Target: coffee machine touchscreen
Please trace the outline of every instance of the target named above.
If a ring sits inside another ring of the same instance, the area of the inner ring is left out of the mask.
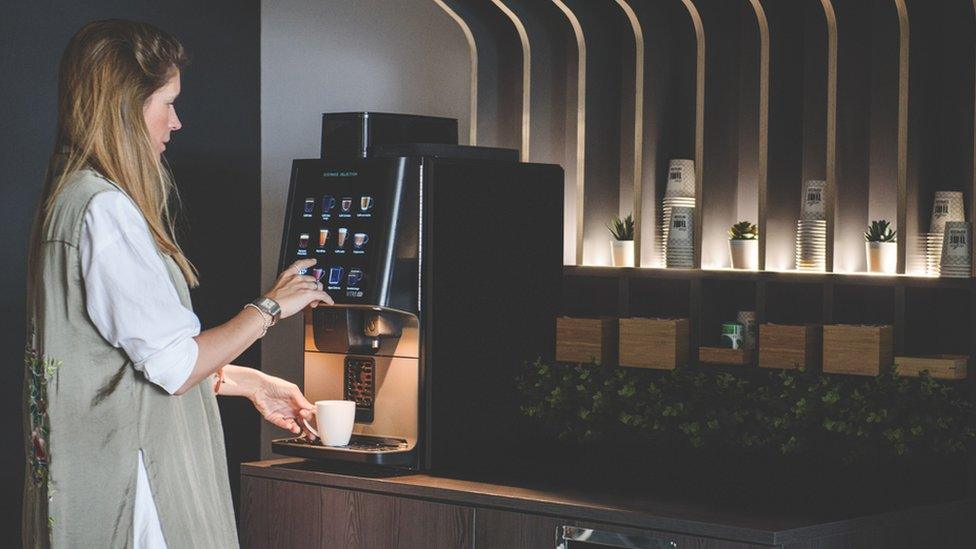
[[[372,298],[373,287],[374,250],[379,244],[382,221],[378,214],[384,205],[376,187],[369,184],[369,175],[355,169],[337,170],[313,165],[297,167],[293,184],[283,261],[283,267],[298,259],[313,258],[318,262],[304,273],[314,276],[337,303],[369,303]]]

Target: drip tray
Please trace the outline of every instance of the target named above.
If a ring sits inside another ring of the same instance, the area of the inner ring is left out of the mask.
[[[335,460],[394,466],[414,466],[416,462],[416,452],[405,439],[362,435],[353,435],[348,445],[340,447],[323,446],[319,440],[311,441],[303,437],[272,440],[272,451],[278,454],[295,456],[316,460]]]

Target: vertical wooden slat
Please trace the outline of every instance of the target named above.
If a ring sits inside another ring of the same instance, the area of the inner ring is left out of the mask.
[[[501,0],[491,0],[508,18],[515,27],[519,37],[522,51],[522,110],[521,133],[521,144],[520,159],[524,162],[528,162],[530,158],[531,106],[531,44],[525,26],[519,17]]]
[[[641,24],[633,8],[628,2],[634,0],[616,0],[617,5],[621,8],[627,17],[634,35],[635,47],[634,111],[633,158],[633,217],[635,222],[634,231],[634,267],[641,267],[641,252],[643,209],[643,181],[642,170],[643,166],[644,104],[644,36]]]
[[[838,67],[838,34],[836,14],[831,0],[820,0],[827,22],[828,40],[827,63],[827,104],[826,139],[826,168],[825,172],[826,188],[825,204],[826,230],[826,240],[825,267],[827,272],[834,272],[834,246],[836,198],[837,194],[836,164]]]
[[[473,146],[477,144],[478,102],[478,54],[477,45],[472,32],[468,25],[461,16],[441,0],[432,0],[456,22],[461,29],[469,46],[470,68],[470,96],[469,107],[470,111],[469,124],[469,144]]]
[[[585,180],[585,130],[586,80],[586,44],[581,25],[574,13],[560,0],[551,0],[568,19],[573,29],[577,44],[578,57],[577,62],[577,130],[576,168],[577,186],[576,229],[576,265],[583,265],[584,200]]]
[[[750,0],[750,4],[756,16],[760,41],[759,88],[758,171],[758,225],[760,236],[758,265],[760,270],[765,270],[766,256],[766,239],[768,175],[769,102],[770,35],[768,23],[765,12],[759,0]]]
[[[695,157],[696,189],[696,214],[694,218],[694,267],[699,269],[701,265],[702,243],[702,225],[701,204],[704,153],[704,122],[705,100],[705,38],[701,15],[696,6],[689,0],[681,0],[688,13],[694,27],[696,39],[696,96],[695,119]],[[693,355],[698,356],[696,348]]]
[[[901,233],[897,241],[897,272],[901,274],[906,273],[907,239],[906,231],[907,223],[907,182],[909,74],[909,45],[910,35],[909,18],[904,0],[894,0],[899,20],[898,100],[897,147],[897,230]]]

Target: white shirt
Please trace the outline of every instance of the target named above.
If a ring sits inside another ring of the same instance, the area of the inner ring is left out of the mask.
[[[200,333],[200,323],[195,314],[181,303],[144,218],[133,202],[123,192],[102,192],[92,197],[85,215],[79,246],[79,252],[89,317],[101,335],[112,345],[125,351],[139,372],[171,394],[175,393],[190,376],[198,355],[198,347],[194,337]],[[138,468],[134,516],[134,542],[137,549],[166,548],[141,451],[137,454]]]

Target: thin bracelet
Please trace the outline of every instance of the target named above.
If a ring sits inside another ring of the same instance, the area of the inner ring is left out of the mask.
[[[261,334],[260,334],[259,338],[263,337],[267,332],[268,328],[274,325],[274,318],[263,311],[253,303],[249,303],[244,306],[244,309],[252,308],[258,312],[261,316],[264,323],[263,329]]]
[[[214,394],[219,394],[219,390],[221,386],[225,381],[223,367],[221,367],[216,370],[215,375],[216,373],[216,378],[214,386]]]

